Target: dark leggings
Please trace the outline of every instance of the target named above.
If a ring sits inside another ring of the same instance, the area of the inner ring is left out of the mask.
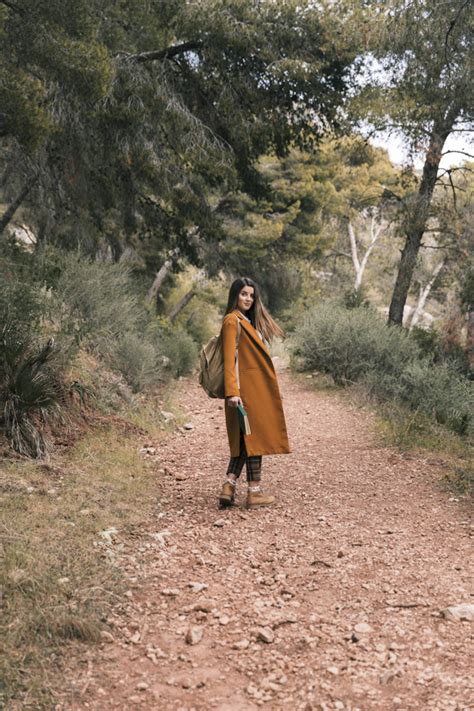
[[[247,456],[244,437],[242,431],[240,433],[240,453],[238,457],[231,457],[229,463],[227,470],[227,475],[231,474],[238,478],[240,475],[244,465],[246,465],[247,481],[250,482],[259,482],[261,478],[262,456]]]

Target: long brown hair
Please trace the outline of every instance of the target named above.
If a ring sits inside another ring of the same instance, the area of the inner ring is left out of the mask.
[[[227,306],[225,315],[238,308],[238,297],[242,289],[246,286],[254,287],[254,298],[252,306],[245,314],[250,320],[253,326],[261,333],[265,340],[270,341],[275,337],[284,337],[284,332],[278,324],[272,318],[262,302],[259,288],[255,281],[248,277],[242,277],[235,280],[230,287]]]

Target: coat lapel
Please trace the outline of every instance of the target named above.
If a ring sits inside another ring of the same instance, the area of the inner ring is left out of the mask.
[[[271,356],[270,352],[268,348],[263,342],[254,328],[250,322],[243,318],[241,313],[237,308],[234,312],[238,317],[242,327],[244,328],[246,332],[253,340],[256,344],[271,360]]]

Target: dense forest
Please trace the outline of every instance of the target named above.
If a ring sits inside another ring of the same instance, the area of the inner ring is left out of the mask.
[[[343,384],[369,376],[379,384],[394,373],[405,376],[405,395],[388,385],[377,389],[422,408],[464,433],[471,422],[474,333],[472,226],[473,162],[466,148],[446,163],[449,141],[472,131],[472,16],[467,2],[431,3],[421,0],[302,2],[189,1],[5,0],[0,3],[1,51],[0,80],[0,305],[2,328],[0,385],[3,431],[14,450],[41,458],[48,450],[43,425],[72,400],[93,394],[99,407],[116,408],[118,394],[145,392],[194,368],[199,347],[219,326],[229,281],[237,275],[251,275],[261,286],[266,303],[292,334],[296,366],[327,372]],[[373,135],[401,135],[408,155],[404,166],[392,163],[386,150],[372,143]],[[341,374],[335,364],[343,349],[357,348],[362,362],[357,374]],[[370,349],[372,341],[409,343],[397,364]],[[334,321],[343,334],[353,333],[345,346],[342,334],[322,348],[324,323]],[[374,338],[358,343],[359,328],[348,326],[356,318],[369,319]],[[117,395],[101,395],[100,372],[116,383]],[[425,391],[439,390],[426,406]]]

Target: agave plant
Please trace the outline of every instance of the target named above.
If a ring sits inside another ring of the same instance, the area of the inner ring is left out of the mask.
[[[18,452],[27,456],[37,458],[44,457],[47,452],[47,446],[44,434],[44,425],[53,416],[59,414],[61,402],[63,398],[63,389],[57,372],[51,365],[56,350],[54,340],[50,339],[45,346],[40,346],[31,336],[16,328],[11,322],[4,325],[0,333],[0,412],[3,416],[3,424],[6,435],[12,447]]]

